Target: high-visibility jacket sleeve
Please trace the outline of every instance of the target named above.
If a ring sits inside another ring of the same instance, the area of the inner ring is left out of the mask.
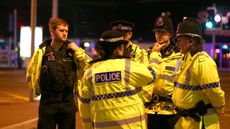
[[[82,77],[85,71],[88,67],[88,63],[92,60],[91,57],[88,56],[82,48],[78,48],[75,52],[74,54],[74,58],[77,65],[76,73],[77,75],[77,79],[76,81],[74,90],[76,90],[73,92],[78,93],[78,86],[81,85],[82,81],[81,83]],[[78,105],[78,101],[76,100],[75,99],[75,104]]]
[[[144,102],[146,102],[150,101],[153,89],[152,81],[153,83],[156,77],[155,72],[154,70],[150,68],[148,69],[146,65],[140,64],[135,62],[134,64],[136,65],[131,65],[132,68],[133,66],[133,68],[130,74],[131,74],[130,77],[129,82],[130,80],[130,84],[133,84],[137,86],[142,86],[141,96]]]
[[[35,52],[32,57],[28,66],[26,76],[27,78],[32,78],[31,77],[33,74],[35,67],[34,67],[37,61],[38,56],[37,58],[38,55],[38,51],[35,51]],[[30,81],[30,79],[29,80],[27,79],[27,81]]]
[[[88,71],[86,71],[82,79],[82,82],[80,86],[79,84],[79,90],[78,101],[79,111],[81,118],[83,122],[83,125],[84,129],[91,129],[92,127],[91,115],[90,106],[91,88],[92,88],[90,84],[90,80],[89,80],[87,75]]]
[[[219,114],[224,107],[225,103],[225,94],[223,90],[222,90],[220,86],[220,82],[218,73],[215,62],[211,59],[209,58],[205,58],[201,57],[200,59],[199,57],[199,69],[196,69],[198,72],[197,80],[199,80],[203,86],[208,87],[203,90],[203,91],[207,96],[214,109],[216,109],[216,110]],[[215,84],[216,85],[215,87],[211,86]]]
[[[155,71],[156,77],[157,79],[158,77],[159,64],[162,59],[161,54],[160,52],[151,52],[149,56],[149,67],[150,67]]]
[[[157,79],[157,75],[159,67],[159,63],[161,59],[161,55],[160,52],[151,52],[149,56],[148,65],[149,69],[151,72],[155,81],[156,77]],[[153,91],[154,85],[155,84],[151,83],[148,85],[143,86],[141,93],[142,93],[144,102],[149,102],[151,100]]]
[[[143,64],[148,65],[148,56],[147,52],[143,49],[137,46],[136,45],[136,50],[134,59],[135,61],[140,63]]]
[[[148,54],[146,50],[135,44],[130,41],[129,40],[129,44],[130,44],[132,49],[131,56],[131,60],[136,61],[134,62],[138,62],[142,64],[148,65]]]
[[[131,75],[130,74],[130,78],[129,82],[132,84],[134,84],[138,86],[144,86],[149,84],[154,81],[156,77],[155,72],[153,69],[147,69],[149,68],[145,65],[134,62],[133,62],[132,66],[131,64],[132,69],[130,73]]]
[[[82,76],[84,72],[88,66],[88,63],[93,59],[89,56],[88,56],[82,48],[79,48],[74,52],[75,62],[79,64],[79,68],[76,70],[80,71],[80,73]]]
[[[142,87],[142,91],[140,92],[142,96],[143,101],[144,103],[148,102],[152,99],[153,87],[154,87],[153,83],[149,83],[151,84]]]
[[[27,82],[31,83],[31,85],[30,85],[35,93],[36,95],[40,95],[41,91],[40,90],[39,82],[41,66],[42,62],[43,53],[44,49],[40,49],[36,50],[32,57],[28,67],[27,69],[26,78]]]
[[[74,56],[76,60],[83,62],[90,62],[92,60],[91,57],[88,56],[82,48],[78,48],[74,53]]]

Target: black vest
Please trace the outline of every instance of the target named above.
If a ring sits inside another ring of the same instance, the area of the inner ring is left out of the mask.
[[[68,49],[66,45],[63,45],[62,48],[59,49],[59,51],[55,51],[49,44],[46,48],[45,54],[44,54],[42,62],[41,75],[40,84],[41,88],[41,92],[42,92],[63,93],[73,91],[73,87],[76,80],[76,64],[71,53]]]

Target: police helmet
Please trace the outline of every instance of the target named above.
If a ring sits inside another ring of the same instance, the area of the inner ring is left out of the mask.
[[[168,16],[169,14],[168,15],[163,12],[160,17],[157,18],[154,24],[154,27],[152,31],[154,32],[157,31],[169,31],[173,33],[173,23],[170,17]]]
[[[133,30],[135,26],[134,23],[131,22],[126,20],[117,20],[115,21],[110,23],[110,25],[112,28],[112,30],[118,30],[124,32],[134,31]]]
[[[185,17],[183,21],[178,24],[177,28],[176,37],[185,36],[197,37],[202,38],[202,29],[199,23],[196,19],[189,17]]]
[[[102,33],[100,38],[98,42],[100,44],[115,45],[119,45],[128,43],[128,41],[124,40],[123,33],[117,30],[108,30],[106,31],[105,31]]]

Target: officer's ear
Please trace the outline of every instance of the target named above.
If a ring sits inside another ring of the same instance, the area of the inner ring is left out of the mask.
[[[187,45],[187,47],[193,48],[195,45],[193,40],[191,39],[189,39],[189,41]]]
[[[54,35],[54,31],[52,30],[50,30],[50,35],[53,36]]]
[[[130,33],[131,37],[133,34],[133,32],[131,30]]]
[[[52,34],[55,32],[52,30],[49,32]]]
[[[121,45],[117,47],[114,51],[115,54],[118,55],[123,55],[124,53],[124,45]]]
[[[132,36],[132,32],[130,31],[125,33],[124,34],[124,38],[125,40],[129,40]]]
[[[129,38],[131,38],[133,36],[133,32],[131,30],[129,33]]]

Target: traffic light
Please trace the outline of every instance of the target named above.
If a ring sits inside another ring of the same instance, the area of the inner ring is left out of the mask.
[[[217,28],[221,28],[221,26],[222,16],[219,14],[217,14],[217,11],[215,6],[211,6],[213,7],[207,7],[208,18],[207,19],[206,24],[205,22],[206,28],[210,29]]]
[[[213,21],[207,21],[205,24],[206,28],[211,29],[214,27],[213,23],[214,25]]]
[[[214,26],[215,22],[214,19],[216,12],[216,8],[214,7],[207,7],[207,9],[208,17],[205,26],[206,24],[206,28],[210,29],[214,28],[215,24]]]
[[[6,40],[2,37],[0,37],[0,43],[4,43],[5,41]]]
[[[228,46],[229,45],[226,44],[222,45],[222,49],[228,50]]]

